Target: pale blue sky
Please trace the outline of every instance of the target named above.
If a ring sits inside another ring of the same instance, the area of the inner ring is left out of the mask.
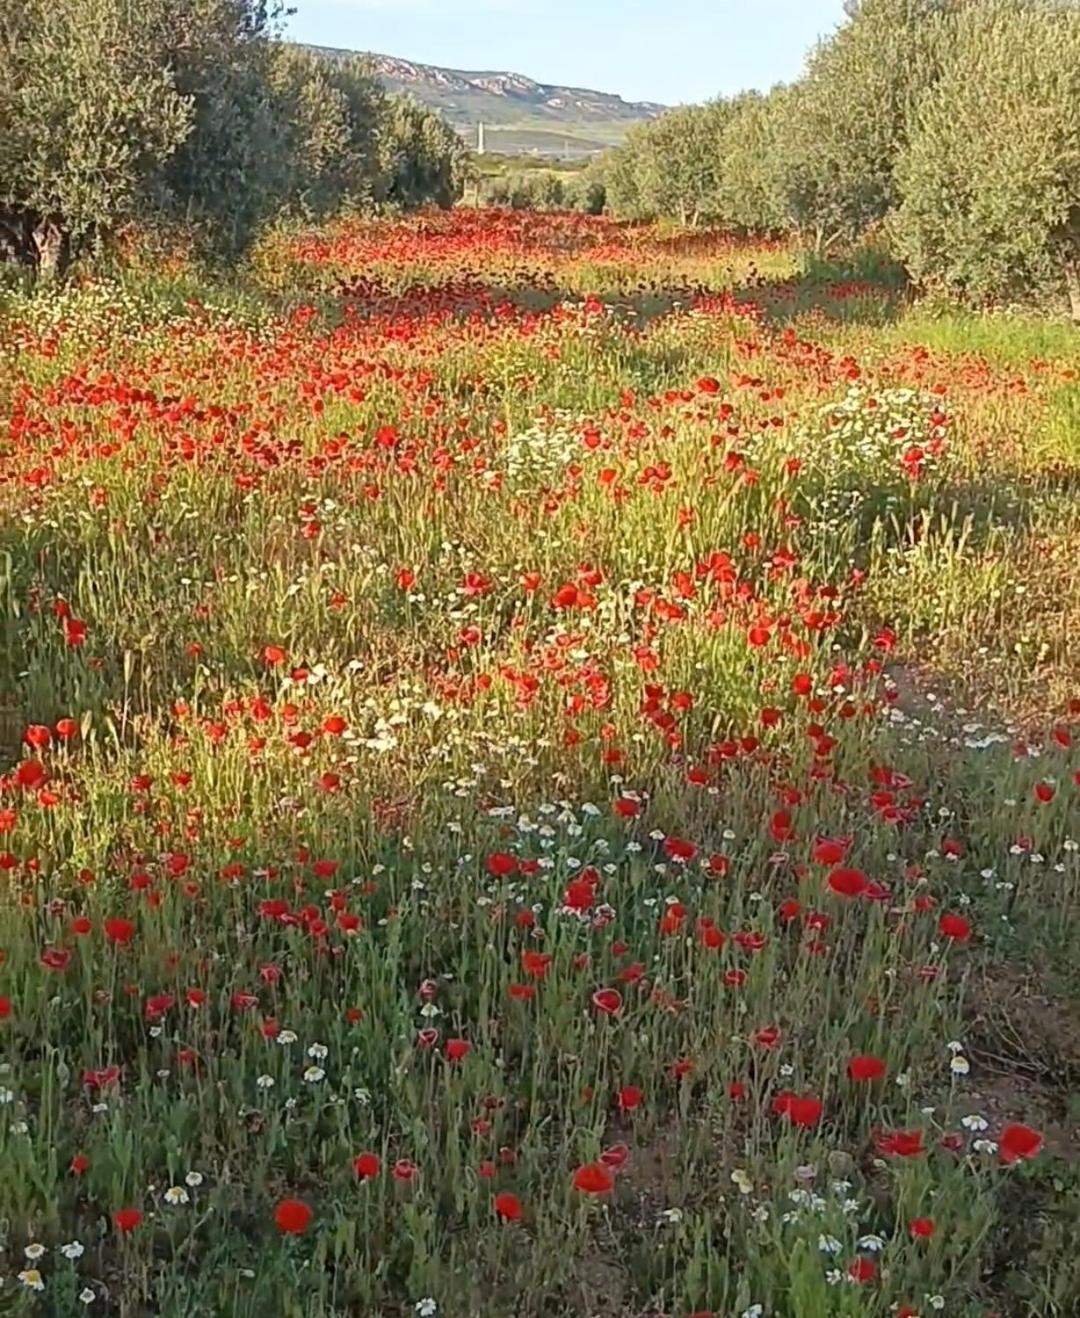
[[[798,75],[806,49],[836,26],[842,16],[843,0],[293,0],[298,12],[289,21],[288,34],[298,40],[380,53],[458,68],[503,70],[522,73],[544,82],[569,84],[667,103],[697,101],[750,87],[765,88]]]

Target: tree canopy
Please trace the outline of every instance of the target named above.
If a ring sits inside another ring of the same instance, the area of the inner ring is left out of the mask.
[[[1033,290],[1067,291],[1074,319],[1080,320],[1080,9],[1063,5],[1006,2],[970,6],[958,19],[951,63],[918,113],[910,144],[898,163],[897,176],[901,199],[891,225],[897,249],[915,278],[977,296]]]
[[[884,230],[914,279],[970,295],[1067,291],[1080,320],[1080,7],[1072,0],[848,0],[843,24],[811,53],[802,77],[787,87],[674,110],[634,130],[605,163],[608,203],[616,215],[712,222],[748,230],[794,232],[817,251],[856,241],[870,229]]]
[[[362,58],[332,60],[275,40],[278,11],[268,0],[41,0],[24,0],[0,13],[0,255],[42,270],[61,269],[82,250],[105,241],[127,222],[183,221],[207,250],[224,256],[244,250],[261,224],[284,211],[323,216],[345,206],[452,204],[460,189],[465,151],[459,138],[435,113],[385,93]]]

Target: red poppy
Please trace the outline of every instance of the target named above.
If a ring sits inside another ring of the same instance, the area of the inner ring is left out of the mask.
[[[139,1226],[143,1217],[142,1212],[136,1208],[122,1208],[113,1213],[113,1222],[118,1232],[124,1234],[132,1231]]]
[[[786,809],[781,809],[772,815],[770,823],[770,832],[774,842],[781,843],[794,838],[794,828],[792,822],[791,812]]]
[[[86,1069],[83,1073],[83,1084],[92,1088],[105,1088],[115,1083],[119,1080],[121,1073],[120,1067],[114,1064],[99,1070]]]
[[[614,1177],[610,1169],[601,1162],[595,1162],[583,1166],[574,1173],[573,1180],[574,1188],[583,1193],[592,1194],[602,1194],[610,1192],[614,1186]]]
[[[925,1217],[918,1217],[910,1220],[908,1226],[911,1236],[916,1239],[927,1239],[933,1236],[936,1227],[933,1219]]]
[[[12,1003],[10,998],[5,996],[0,995],[0,1020],[6,1019],[10,1017],[12,1013]]]
[[[599,1159],[601,1164],[615,1171],[620,1170],[628,1161],[630,1152],[629,1147],[624,1143],[616,1143],[605,1148],[601,1153]]]
[[[263,658],[268,665],[273,666],[279,666],[285,663],[287,658],[286,652],[282,647],[275,645],[266,645],[263,650]]]
[[[69,1165],[69,1171],[74,1175],[82,1175],[90,1168],[90,1160],[85,1154],[79,1153],[74,1156]]]
[[[869,1082],[882,1078],[886,1073],[886,1065],[882,1060],[872,1055],[857,1055],[848,1062],[847,1072],[850,1079],[862,1082]]]
[[[1008,1124],[1003,1129],[998,1143],[1002,1162],[1009,1164],[1036,1157],[1043,1146],[1044,1138],[1042,1134],[1023,1124]]]
[[[644,1098],[644,1093],[640,1087],[633,1085],[628,1085],[619,1090],[617,1096],[617,1103],[620,1110],[625,1111],[631,1111],[639,1107]]]
[[[42,965],[46,968],[57,971],[64,971],[70,963],[72,954],[69,949],[46,948],[41,953],[39,959]]]
[[[394,1164],[392,1170],[392,1174],[395,1179],[401,1182],[411,1182],[419,1175],[419,1169],[409,1159],[399,1159]]]
[[[853,1282],[864,1284],[874,1280],[878,1272],[878,1265],[872,1259],[857,1257],[850,1262],[847,1269],[847,1275]]]
[[[465,1058],[471,1050],[471,1044],[467,1041],[463,1039],[452,1039],[447,1041],[445,1048],[446,1057],[451,1061],[459,1061]]]
[[[736,932],[733,937],[740,947],[747,951],[756,952],[762,951],[767,946],[768,940],[760,931],[747,930]]]
[[[508,852],[495,852],[488,856],[485,863],[488,871],[491,875],[501,878],[507,877],[516,873],[518,866],[517,858]]]
[[[812,850],[812,858],[816,863],[833,866],[841,864],[847,853],[849,843],[847,839],[822,837],[817,839]]]
[[[942,937],[957,942],[966,942],[971,938],[972,927],[968,919],[961,915],[953,913],[945,913],[940,918],[938,928]]]
[[[721,949],[727,941],[725,933],[712,923],[706,925],[702,925],[699,930],[699,941],[702,947],[715,951]]]
[[[14,776],[16,785],[26,790],[35,790],[43,786],[48,780],[48,774],[43,765],[35,759],[21,761],[16,768]]]
[[[697,853],[698,848],[693,842],[669,835],[663,842],[663,849],[669,858],[675,860],[687,863],[693,860]]]
[[[160,1020],[175,1004],[175,998],[170,994],[165,994],[153,995],[147,999],[144,1012],[146,1019],[150,1021]]]
[[[875,1146],[878,1152],[886,1156],[899,1157],[912,1157],[922,1155],[925,1151],[923,1131],[919,1129],[907,1130],[883,1131],[878,1133],[875,1140]]]
[[[353,1160],[353,1168],[358,1178],[362,1180],[372,1179],[378,1175],[381,1169],[381,1160],[377,1155],[371,1152],[365,1152],[356,1156]]]
[[[801,1096],[785,1091],[775,1097],[772,1104],[773,1112],[786,1118],[792,1125],[804,1128],[811,1128],[819,1123],[824,1106],[819,1099],[811,1096]]]
[[[287,1235],[299,1235],[304,1233],[313,1219],[313,1211],[304,1201],[296,1199],[284,1199],[274,1209],[274,1222],[280,1232]]]
[[[524,950],[521,957],[523,971],[529,976],[536,979],[541,979],[545,976],[553,958],[552,954],[531,950]]]
[[[828,887],[835,893],[842,896],[852,898],[862,895],[869,885],[866,875],[860,870],[852,868],[837,868],[830,873],[827,880]]]
[[[521,1220],[523,1213],[522,1205],[517,1195],[505,1191],[495,1196],[493,1202],[494,1210],[502,1220],[511,1222]]]
[[[597,1010],[603,1014],[614,1015],[620,1011],[622,1006],[622,996],[616,989],[604,988],[593,992],[592,1001]]]
[[[564,893],[563,904],[570,909],[580,911],[586,911],[594,906],[596,898],[596,879],[589,871],[585,871],[580,876],[569,883]]]
[[[681,903],[675,902],[668,906],[658,925],[659,933],[663,936],[672,936],[682,928],[686,915],[686,909]]]
[[[131,920],[121,917],[109,917],[104,922],[104,930],[108,939],[116,945],[125,945],[131,941],[136,931],[136,926]]]

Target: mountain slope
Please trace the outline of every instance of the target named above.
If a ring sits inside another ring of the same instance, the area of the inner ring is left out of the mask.
[[[393,93],[407,93],[440,112],[469,141],[475,143],[479,123],[484,123],[488,150],[537,150],[554,154],[578,154],[619,142],[633,123],[659,115],[665,107],[651,102],[632,102],[612,93],[539,82],[519,74],[494,71],[464,71],[439,67],[393,57],[374,54],[369,56],[382,83]],[[327,58],[342,57],[355,53],[326,47],[310,47]]]

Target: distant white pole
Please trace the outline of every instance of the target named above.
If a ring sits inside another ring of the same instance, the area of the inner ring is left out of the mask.
[[[478,138],[477,155],[485,155],[485,133],[484,124],[481,120],[478,125]]]

